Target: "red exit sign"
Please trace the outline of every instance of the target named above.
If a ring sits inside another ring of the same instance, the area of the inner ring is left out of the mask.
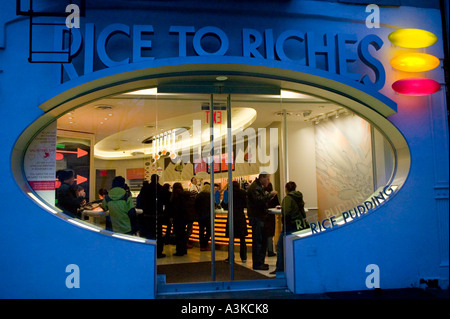
[[[213,123],[216,124],[221,124],[222,122],[222,111],[213,111]],[[206,123],[209,123],[210,116],[210,112],[208,109],[206,112],[205,110],[206,116]]]

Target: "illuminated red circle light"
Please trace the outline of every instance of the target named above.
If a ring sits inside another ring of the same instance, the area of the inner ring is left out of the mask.
[[[409,78],[405,79],[402,79],[395,82],[392,85],[393,90],[398,93],[405,95],[414,96],[423,96],[432,94],[440,90],[440,84],[434,80],[425,78]]]

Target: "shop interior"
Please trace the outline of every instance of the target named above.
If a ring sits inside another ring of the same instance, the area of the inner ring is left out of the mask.
[[[395,167],[394,156],[390,143],[375,126],[342,105],[335,104],[324,97],[313,96],[297,91],[283,89],[282,81],[254,81],[236,76],[214,76],[172,79],[136,90],[117,94],[85,104],[64,114],[57,119],[56,169],[72,169],[75,173],[76,185],[83,188],[88,205],[81,219],[98,227],[105,228],[105,217],[101,215],[99,189],[109,190],[114,176],[124,177],[135,203],[145,181],[149,182],[153,174],[159,175],[159,185],[180,183],[185,190],[191,190],[195,182],[199,192],[205,182],[211,183],[211,170],[214,170],[215,200],[214,248],[210,239],[207,249],[200,249],[198,222],[193,223],[186,255],[176,256],[173,235],[167,233],[167,225],[163,225],[165,258],[157,258],[158,275],[166,273],[166,283],[209,281],[212,258],[215,265],[215,280],[229,281],[228,249],[229,239],[226,233],[228,193],[227,188],[230,166],[233,181],[239,182],[240,188],[245,189],[257,178],[260,172],[268,172],[280,204],[285,196],[284,184],[292,180],[303,195],[308,221],[312,222],[331,216],[336,216],[367,198],[378,188],[389,183]],[[266,259],[271,271],[252,271],[251,229],[248,225],[247,248],[247,260],[239,258],[239,240],[235,238],[235,257],[234,280],[275,278],[276,274],[269,274],[275,267],[277,257],[269,251]],[[281,215],[275,213],[275,229],[270,243],[276,255],[276,243],[282,227]],[[214,163],[211,163],[211,119],[213,124]],[[186,272],[200,272],[202,277],[187,276]],[[228,158],[228,144],[232,148],[232,162]],[[228,143],[228,132],[234,138]],[[189,271],[191,264],[196,271]]]

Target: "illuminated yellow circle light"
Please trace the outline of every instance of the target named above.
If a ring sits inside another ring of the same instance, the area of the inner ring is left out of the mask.
[[[399,29],[389,34],[388,38],[392,44],[402,47],[407,48],[413,48],[413,49],[429,47],[437,42],[437,37],[432,33],[428,31],[419,29]]]
[[[440,62],[439,59],[432,55],[427,54],[423,53],[407,53],[394,57],[390,62],[391,66],[396,69],[401,71],[410,72],[423,72],[431,70],[439,66]]]

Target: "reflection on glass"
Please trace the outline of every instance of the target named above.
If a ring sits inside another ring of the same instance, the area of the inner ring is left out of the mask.
[[[252,269],[253,232],[246,214],[245,192],[262,171],[270,173],[271,186],[266,191],[276,190],[277,194],[270,203],[271,214],[267,220],[265,263],[269,260],[270,270],[274,270],[276,245],[282,229],[282,223],[279,206],[286,195],[285,186],[287,182],[295,182],[297,190],[302,193],[308,222],[314,223],[333,216],[337,217],[369,198],[375,191],[389,184],[392,179],[395,165],[394,153],[387,139],[370,123],[339,105],[300,93],[284,91],[279,95],[231,94],[231,114],[227,113],[227,94],[214,94],[213,114],[210,113],[211,94],[160,93],[154,88],[113,96],[89,103],[63,115],[43,130],[31,143],[25,157],[25,172],[30,185],[39,197],[54,207],[58,185],[55,174],[58,169],[73,169],[75,182],[73,186],[82,186],[87,204],[77,218],[103,229],[115,231],[102,208],[104,190],[110,191],[115,176],[124,176],[134,207],[138,207],[136,218],[143,223],[144,218],[153,231],[141,231],[134,233],[141,238],[158,239],[158,265],[178,263],[191,256],[198,262],[211,262],[211,241],[206,214],[200,213],[202,205],[195,200],[200,193],[205,192],[205,203],[210,201],[212,195],[215,205],[214,232],[216,267],[229,257],[229,231],[227,224],[230,199],[234,200],[235,222],[241,217],[240,224],[235,224],[234,247],[236,265]],[[166,189],[168,197],[163,199],[158,191],[152,208],[143,208],[138,198],[145,184],[151,183],[152,176],[159,176],[158,184]],[[189,214],[181,223],[170,210],[175,188],[185,203],[178,207]],[[214,166],[211,161],[210,136],[210,121],[213,120],[214,148]],[[231,160],[228,154],[228,116],[231,120]],[[234,184],[232,197],[228,189],[230,169]],[[212,194],[208,185],[213,170],[215,187]],[[207,267],[201,272],[209,277],[211,271]],[[184,242],[177,241],[180,233],[185,234]]]

